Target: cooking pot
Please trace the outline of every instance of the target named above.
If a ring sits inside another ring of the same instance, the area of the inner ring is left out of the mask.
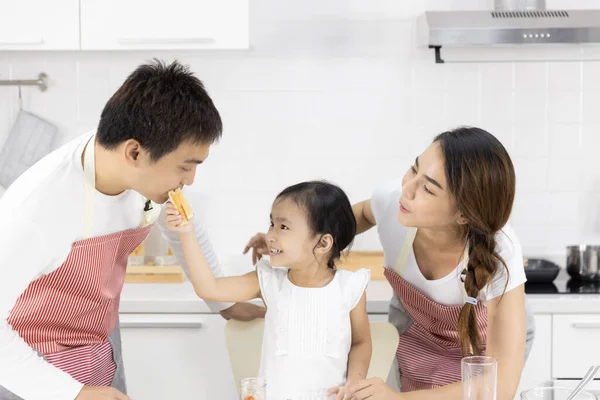
[[[600,246],[594,245],[576,245],[576,246],[567,246],[567,272],[574,278],[589,281],[600,281],[600,273],[598,269],[600,262]]]

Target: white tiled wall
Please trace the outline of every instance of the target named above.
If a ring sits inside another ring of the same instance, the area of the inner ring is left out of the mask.
[[[518,190],[513,219],[526,255],[554,255],[562,262],[564,246],[586,240],[600,242],[600,61],[537,62],[487,62],[434,64],[431,50],[416,48],[415,17],[426,9],[490,9],[492,0],[343,0],[286,2],[272,0],[251,2],[251,51],[241,52],[94,52],[0,53],[0,77],[31,79],[43,70],[50,76],[51,86],[45,94],[30,88],[24,88],[24,107],[57,124],[60,130],[58,145],[95,126],[104,103],[136,65],[153,57],[186,62],[205,83],[223,116],[225,126],[224,139],[214,149],[209,162],[200,168],[191,199],[206,221],[218,252],[225,258],[238,254],[251,234],[267,228],[269,207],[275,194],[287,185],[310,178],[326,178],[342,185],[354,202],[368,197],[376,183],[402,175],[417,154],[442,130],[463,124],[479,125],[497,135],[510,151],[517,169]],[[0,145],[5,139],[17,112],[17,88],[0,87]],[[374,231],[357,241],[355,248],[379,248]],[[557,59],[559,54],[582,54],[589,49],[548,49],[546,59]],[[562,7],[590,6],[584,2],[563,1]],[[525,52],[497,51],[507,59]],[[476,59],[477,52],[465,52]]]

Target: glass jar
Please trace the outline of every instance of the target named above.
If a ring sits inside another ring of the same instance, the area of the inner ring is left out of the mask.
[[[256,377],[252,377],[248,378],[241,379],[240,391],[241,395],[241,400],[266,400],[266,382],[264,378]]]

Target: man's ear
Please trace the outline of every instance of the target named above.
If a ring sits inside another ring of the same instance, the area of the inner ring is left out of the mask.
[[[141,155],[144,151],[141,145],[138,141],[133,139],[129,139],[122,145],[126,163],[133,166],[137,166],[139,164]]]

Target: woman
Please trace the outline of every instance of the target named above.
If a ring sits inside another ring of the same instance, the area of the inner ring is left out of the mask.
[[[402,392],[395,392],[379,379],[371,379],[351,384],[346,399],[462,399],[460,360],[465,355],[484,354],[498,359],[497,400],[513,399],[517,390],[523,365],[533,341],[533,318],[526,310],[524,290],[525,277],[521,248],[515,233],[507,224],[512,209],[515,192],[515,173],[510,157],[500,142],[491,134],[479,128],[460,128],[440,134],[407,171],[402,180],[386,183],[374,191],[372,198],[354,205],[358,233],[364,232],[376,225],[385,256],[385,275],[394,289],[389,318],[401,334],[397,355],[398,369]],[[247,249],[252,248],[256,258],[264,253],[263,238],[259,233],[249,242]]]

